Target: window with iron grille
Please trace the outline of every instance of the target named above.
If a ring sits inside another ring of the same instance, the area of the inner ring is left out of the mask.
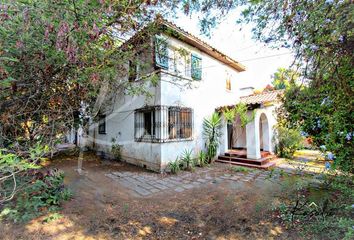
[[[192,136],[192,110],[189,108],[173,107],[169,107],[168,110],[168,131],[169,139],[182,139],[191,138]]]
[[[173,106],[149,106],[135,110],[135,141],[158,142],[164,142],[180,140],[188,140],[192,139],[193,113],[192,109],[188,108],[179,107]]]
[[[98,133],[101,134],[106,134],[106,115],[99,115],[99,120]]]

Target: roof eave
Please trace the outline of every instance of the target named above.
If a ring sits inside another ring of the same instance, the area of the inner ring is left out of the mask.
[[[201,51],[206,53],[211,56],[227,65],[236,70],[239,72],[242,72],[246,70],[245,66],[229,57],[216,49],[212,47],[208,44],[195,37],[190,34],[185,32],[181,29],[168,22],[164,21],[162,24],[165,26],[170,30],[177,32],[179,36],[180,40],[181,40],[195,47]]]

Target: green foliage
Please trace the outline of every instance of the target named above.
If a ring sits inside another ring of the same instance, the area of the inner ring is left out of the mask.
[[[231,169],[231,171],[235,172],[239,172],[248,173],[253,171],[253,169],[248,168],[240,166],[233,166],[229,169]]]
[[[177,158],[176,160],[169,163],[168,166],[168,167],[171,172],[171,173],[176,174],[181,170],[181,166],[180,166],[181,164],[179,159]]]
[[[157,76],[145,77],[144,81],[134,82],[117,81],[125,71],[125,63],[134,56],[141,49],[145,49],[151,42],[146,40],[146,34],[142,34],[137,38],[138,48],[132,40],[122,48],[122,36],[137,31],[142,25],[147,33],[155,34],[158,29],[155,24],[146,25],[162,10],[177,8],[176,4],[172,4],[168,1],[158,1],[152,4],[148,1],[90,1],[89,5],[86,1],[22,1],[2,0],[1,5],[0,28],[0,120],[0,147],[23,149],[28,150],[28,146],[32,146],[36,141],[41,140],[51,146],[56,140],[61,139],[73,126],[77,127],[79,121],[86,129],[88,124],[87,118],[94,118],[99,111],[103,99],[107,101],[118,91],[124,91],[130,94],[147,94],[146,83],[157,84]],[[147,65],[140,60],[139,65],[142,71]],[[84,104],[85,110],[78,114]],[[17,113],[21,107],[21,114]]]
[[[280,203],[276,209],[279,213],[280,218],[288,225],[295,228],[302,229],[306,238],[315,239],[352,239],[354,231],[352,227],[354,223],[352,216],[353,207],[352,200],[354,196],[353,177],[349,175],[332,175],[332,173],[322,175],[320,179],[318,176],[314,177],[297,177],[291,176],[285,179],[283,183],[280,198]]]
[[[272,84],[276,90],[282,89],[286,89],[290,87],[290,85],[294,85],[297,81],[299,77],[299,73],[291,69],[279,68],[277,70],[272,77]]]
[[[117,140],[113,139],[112,140],[111,152],[115,159],[115,160],[120,161],[122,158],[121,154],[122,148],[124,146],[115,143],[115,141]]]
[[[354,40],[353,27],[353,6],[352,1],[326,0],[315,1],[301,0],[295,2],[286,0],[272,1],[259,0],[255,1],[211,1],[195,1],[187,4],[187,13],[202,10],[202,32],[208,32],[221,18],[215,17],[219,11],[225,12],[240,6],[243,10],[238,23],[251,23],[254,38],[274,48],[289,48],[292,52],[296,53],[293,66],[299,74],[299,80],[302,84],[292,86],[291,81],[284,97],[283,116],[290,128],[300,128],[305,134],[313,139],[314,145],[318,147],[322,146],[334,155],[334,166],[349,172],[354,172],[354,118],[353,114],[354,98],[354,70],[353,66],[354,58],[352,45]]]
[[[190,148],[189,150],[185,149],[182,154],[181,159],[180,157],[181,161],[182,165],[183,163],[183,168],[189,170],[193,170],[194,168],[194,160],[192,156],[193,151]]]
[[[56,212],[53,213],[43,219],[44,224],[45,223],[47,223],[63,218],[63,215]]]
[[[231,108],[227,107],[221,110],[225,118],[229,124],[233,123],[234,122],[236,117],[238,116],[240,119],[241,127],[244,127],[254,119],[255,115],[255,111],[252,111],[251,115],[248,114],[248,108],[247,104],[243,103],[239,103],[235,105],[236,106]]]
[[[203,151],[200,151],[198,155],[198,164],[200,167],[204,167],[204,166],[208,165],[209,162],[208,159],[207,153]]]
[[[219,139],[221,135],[221,129],[222,123],[220,115],[217,113],[213,113],[211,117],[208,119],[209,118],[204,118],[203,123],[203,135],[206,140],[207,156],[208,162],[213,161],[213,160],[216,155],[218,146],[219,146]]]
[[[227,123],[232,124],[234,122],[236,115],[236,113],[235,108],[226,108],[222,110],[223,115],[225,118],[227,122]]]
[[[290,128],[299,127],[307,135],[312,138],[315,146],[325,148],[325,151],[330,151],[334,156],[334,165],[345,171],[353,172],[354,166],[353,162],[354,148],[354,118],[353,114],[354,98],[354,91],[353,76],[354,76],[352,47],[354,39],[353,30],[353,5],[351,1],[328,1],[324,0],[318,1],[309,1],[301,0],[292,5],[286,0],[278,1],[253,1],[249,3],[240,3],[247,5],[243,15],[244,22],[251,22],[255,24],[253,31],[254,37],[270,45],[289,48],[296,53],[295,66],[298,70],[303,82],[300,86],[293,85],[286,91],[284,99],[283,114]]]
[[[9,220],[13,220],[15,222],[25,222],[30,220],[42,214],[46,211],[56,211],[62,202],[67,200],[71,198],[72,194],[64,186],[64,176],[63,172],[56,170],[52,170],[45,174],[38,173],[35,181],[31,183],[18,194],[15,199],[15,202],[10,202],[6,204],[0,216]],[[24,181],[29,180],[24,178],[18,181]]]
[[[0,149],[0,176],[2,176],[7,173],[32,169],[37,169],[41,167],[38,165],[20,157],[16,154],[10,153],[5,149]]]
[[[275,151],[278,156],[286,158],[292,158],[295,151],[300,149],[302,147],[304,139],[301,135],[299,130],[295,129],[290,129],[280,125],[277,125],[275,129],[274,138],[277,142],[275,147]]]

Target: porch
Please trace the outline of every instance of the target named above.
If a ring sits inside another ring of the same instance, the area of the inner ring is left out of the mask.
[[[229,150],[223,154],[218,156],[217,162],[226,163],[234,165],[262,169],[268,169],[275,166],[275,162],[273,161],[275,157],[276,156],[267,151],[260,151],[261,158],[257,159],[255,159],[247,158],[247,149],[231,149]]]
[[[273,155],[275,144],[273,137],[273,129],[276,124],[276,109],[279,105],[278,96],[283,93],[280,91],[271,91],[258,94],[253,94],[245,97],[241,97],[240,102],[247,104],[248,108],[247,115],[252,120],[245,125],[243,125],[239,116],[236,116],[232,123],[225,124],[224,129],[223,140],[217,161],[220,162],[243,166],[264,169],[276,166],[274,161],[275,155]],[[225,106],[229,108],[233,106]]]

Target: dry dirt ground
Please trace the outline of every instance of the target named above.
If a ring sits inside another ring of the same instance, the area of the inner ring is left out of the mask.
[[[84,162],[85,174],[80,176],[75,170],[78,158],[70,157],[63,157],[55,159],[49,164],[48,168],[59,168],[65,172],[65,183],[74,193],[73,198],[65,204],[60,212],[61,218],[47,223],[43,222],[44,216],[25,224],[12,224],[8,223],[1,225],[0,239],[141,239],[300,239],[297,234],[288,230],[276,221],[270,210],[276,198],[274,197],[279,189],[276,183],[265,180],[261,180],[245,182],[241,181],[224,181],[214,184],[206,184],[180,192],[170,191],[157,193],[146,197],[137,196],[105,175],[114,172],[143,172],[144,170],[127,164],[116,162],[103,162],[93,155],[87,155]],[[217,173],[225,173],[230,172],[230,166],[218,163],[209,167],[210,171]],[[196,176],[204,169],[198,169],[192,175]],[[158,174],[148,172],[145,174]]]

